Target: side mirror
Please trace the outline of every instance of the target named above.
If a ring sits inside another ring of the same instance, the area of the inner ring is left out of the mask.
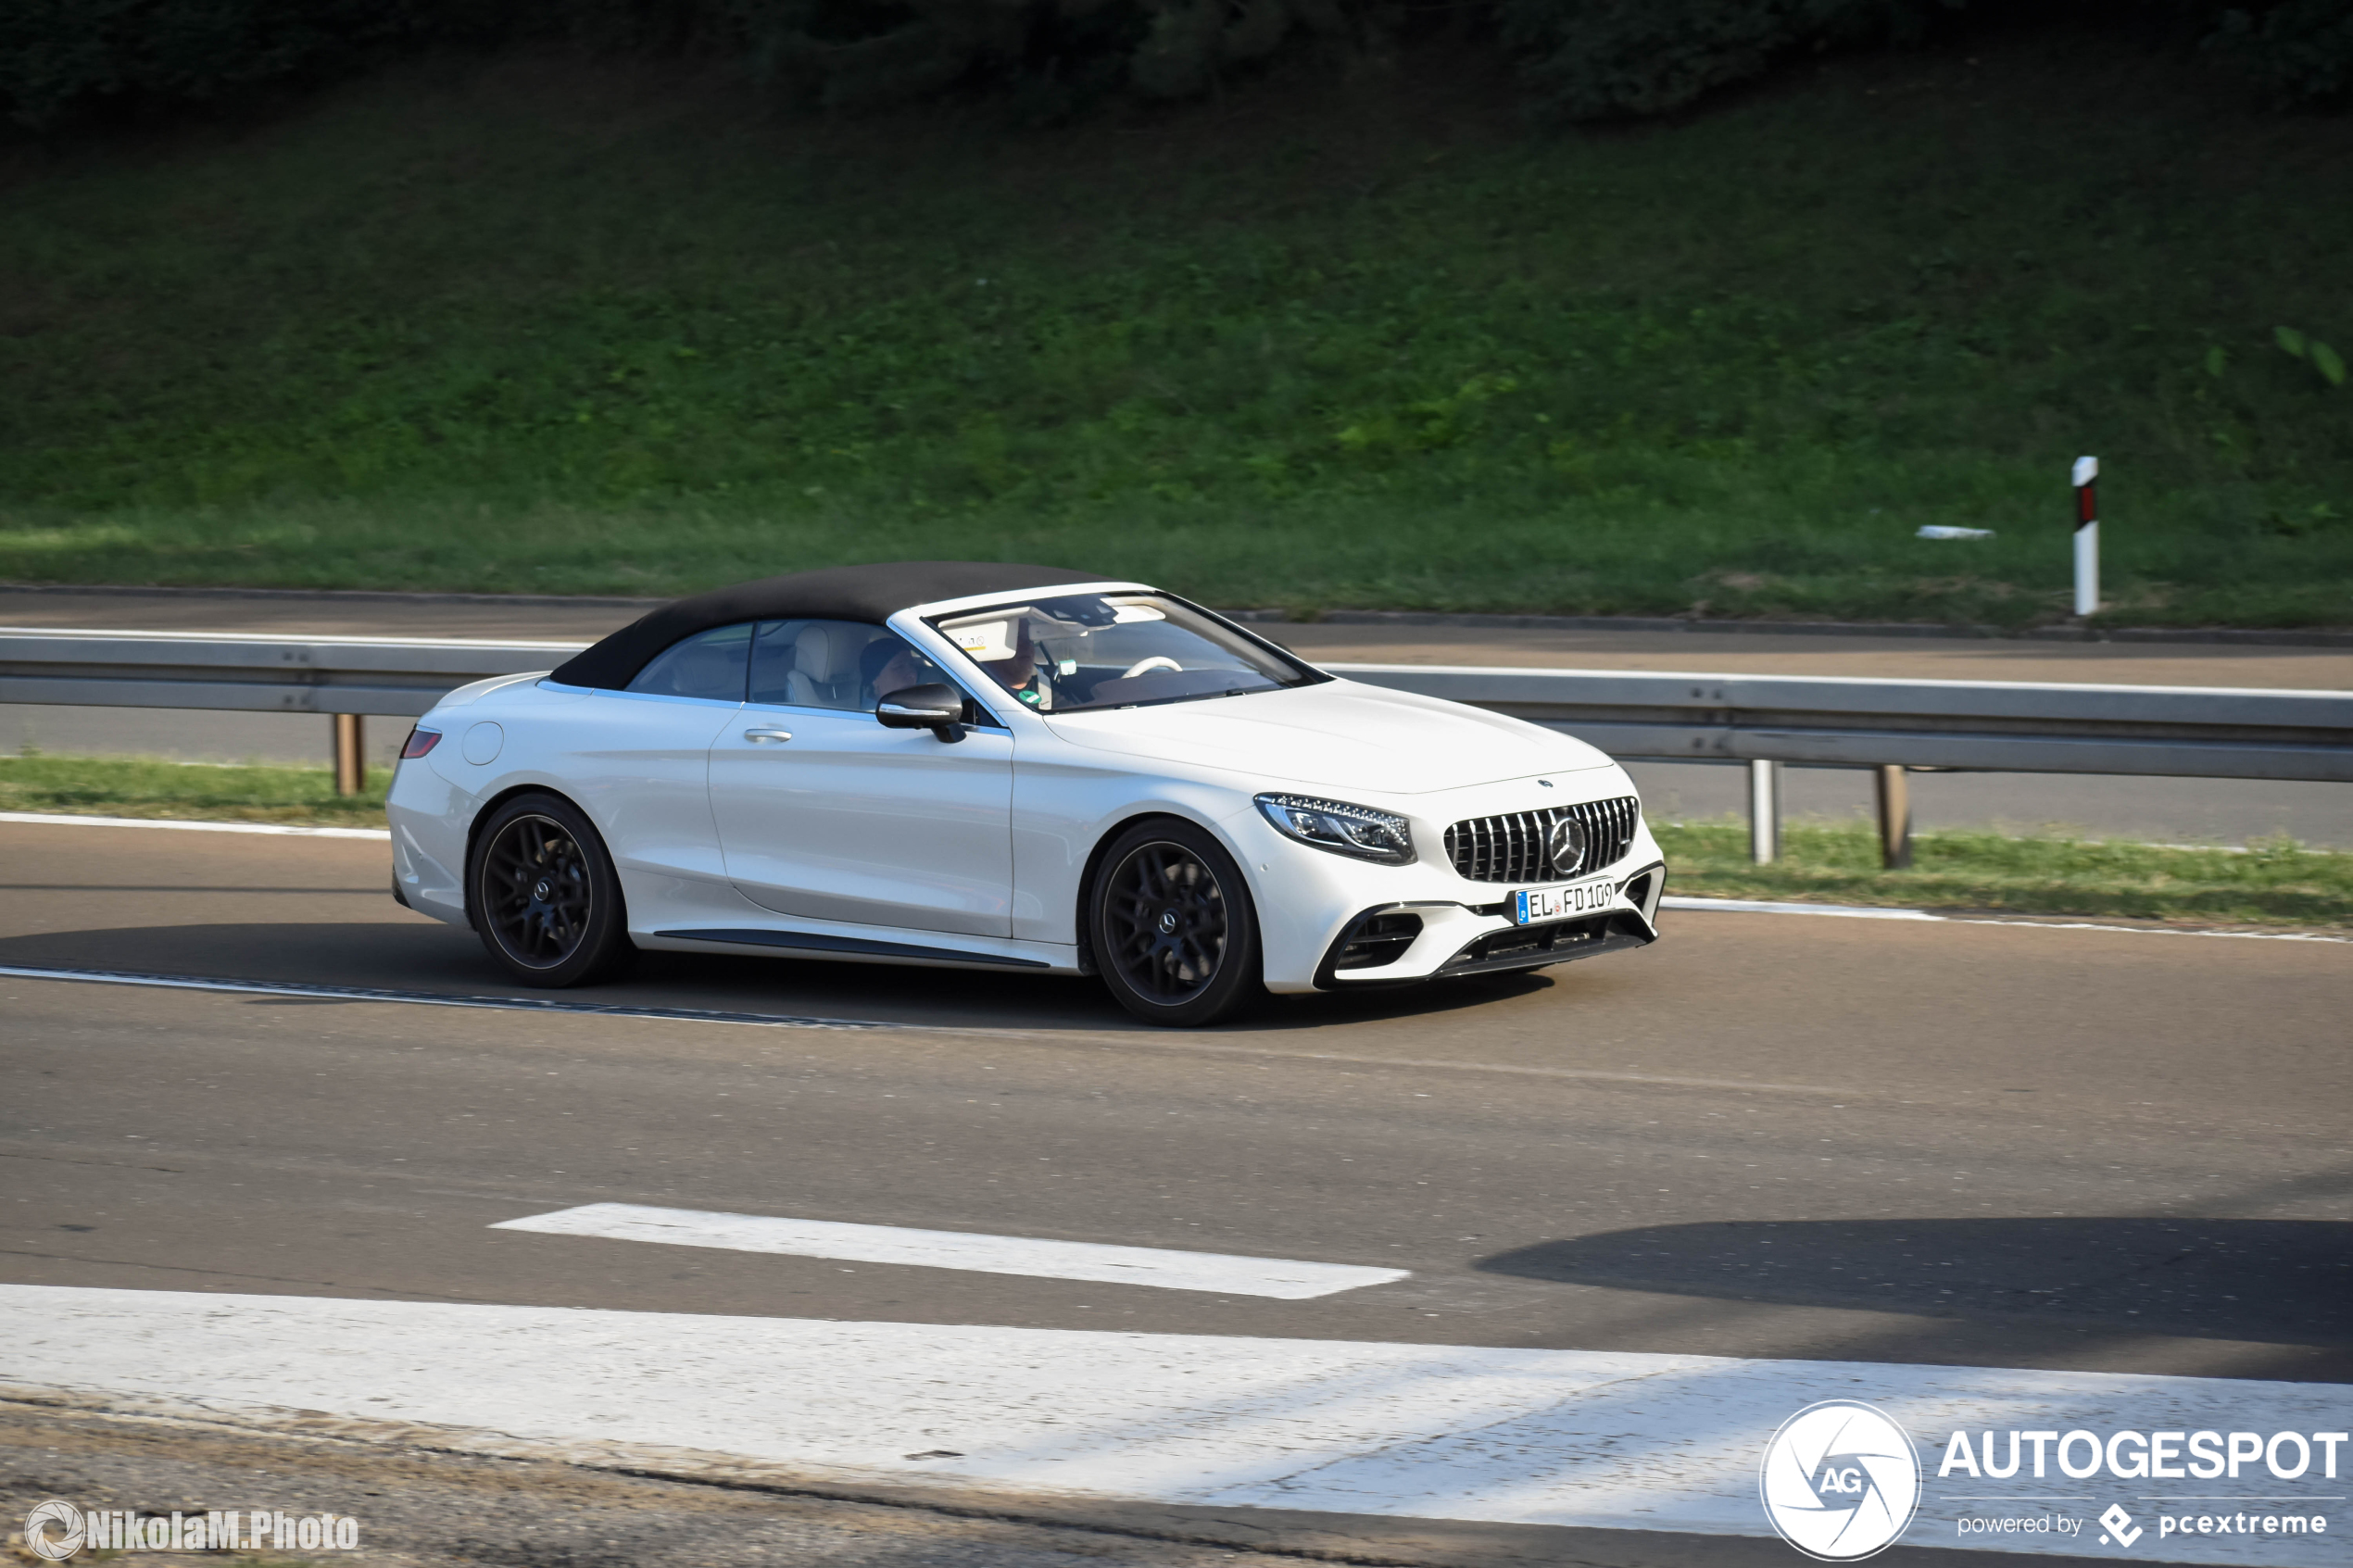
[[[931,728],[941,741],[951,743],[963,739],[963,723],[965,698],[958,689],[946,684],[930,684],[897,689],[878,701],[875,718],[886,728]]]

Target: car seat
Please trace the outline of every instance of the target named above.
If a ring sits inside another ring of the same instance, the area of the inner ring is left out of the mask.
[[[788,702],[795,706],[842,709],[855,708],[857,673],[851,646],[853,639],[847,628],[812,622],[797,633],[793,669],[787,678]]]

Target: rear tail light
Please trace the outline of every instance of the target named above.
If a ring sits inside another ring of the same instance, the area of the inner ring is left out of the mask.
[[[442,739],[441,732],[413,727],[403,746],[400,754],[402,760],[423,757]]]

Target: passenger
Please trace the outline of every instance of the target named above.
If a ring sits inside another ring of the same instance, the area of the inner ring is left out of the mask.
[[[934,665],[896,636],[878,639],[862,652],[860,664],[871,689],[874,702],[877,704],[895,691],[937,682],[941,678]]]

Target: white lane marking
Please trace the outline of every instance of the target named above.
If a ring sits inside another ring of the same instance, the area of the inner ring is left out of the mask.
[[[550,998],[449,995],[292,982],[253,981],[74,969],[0,965],[0,978],[207,992],[225,995],[289,996],[381,1003],[579,1015],[788,1030],[873,1032],[974,1036],[1125,1050],[1147,1049],[1192,1056],[1223,1056],[1276,1061],[1313,1061],[1379,1070],[1457,1072],[1671,1088],[1919,1100],[1926,1090],[1855,1085],[1821,1085],[1514,1063],[1320,1051],[1297,1051],[1214,1043],[1164,1032],[1037,1028],[979,1024],[942,1024],[568,1001]]]
[[[1918,909],[1674,896],[1663,896],[1661,908],[1687,910],[1781,914],[1989,925],[2034,925],[2045,929],[2119,932],[2131,934],[2334,943],[2353,943],[2353,938],[2306,933],[2184,930],[2080,922],[1948,916]],[[170,819],[135,819],[47,813],[0,812],[0,823],[144,828],[358,839],[390,842],[388,830],[209,822]]]
[[[2062,922],[2031,917],[1992,918],[1940,914],[1919,909],[1691,897],[1665,896],[1660,900],[1661,908],[1694,911],[1781,914],[2029,928],[2057,931],[2096,931],[2148,935],[2206,937],[2338,944],[2353,943],[2353,938],[2312,933],[2183,929],[2084,922]]]
[[[343,838],[390,842],[389,830],[168,819],[140,819],[54,813],[0,812],[0,823],[120,828],[137,828],[237,834]]]
[[[244,995],[289,996],[483,1010],[597,1015],[697,1022],[715,1022],[792,1029],[1005,1034],[1016,1032],[982,1026],[968,1028],[817,1017],[578,1002],[538,997],[449,995],[303,983],[175,976],[123,972],[0,965],[0,977]]]
[[[1637,1085],[1834,1096],[1874,1095],[1880,1091],[1853,1085],[1817,1085],[1560,1067],[1334,1052],[1273,1050],[1258,1047],[1225,1046],[1190,1039],[1175,1039],[1159,1034],[1118,1036],[1121,1046],[1164,1049],[1189,1055],[1223,1055],[1290,1061],[1313,1061],[1385,1069],[1458,1071]]]
[[[1409,1278],[1405,1270],[1170,1249],[685,1210],[606,1202],[495,1223],[490,1228],[736,1250],[1301,1300]]]
[[[1793,914],[1883,920],[1939,922],[1945,918],[1919,909],[1858,906],[1849,906],[1690,897],[1663,896],[1659,905],[1667,909],[1728,912]]]
[[[2136,935],[2342,944],[2353,943],[2353,938],[2312,933],[2272,933],[2244,931],[2186,930],[2158,927],[2137,927],[2089,922],[2065,922],[1972,917],[1941,917],[1950,923],[2008,926],[2030,926],[2046,930],[2118,932]]]
[[[1952,1430],[2344,1431],[2353,1393],[2334,1385],[1938,1366],[790,1319],[0,1285],[0,1378],[12,1386],[103,1396],[137,1409],[266,1423],[334,1418],[442,1427],[448,1446],[623,1465],[772,1464],[816,1481],[946,1486],[1201,1505],[1757,1537],[1769,1534],[1756,1495],[1758,1458],[1779,1423],[1822,1398],[1861,1399],[1888,1411],[1918,1441],[1928,1475],[1911,1543],[2081,1554],[2089,1543],[2040,1535],[1959,1536],[1961,1515],[2048,1514],[2048,1503],[1980,1501],[2091,1488],[2082,1484],[1935,1475]],[[2168,1538],[2170,1561],[2288,1565],[2338,1560],[2329,1543],[2233,1535]],[[2171,1487],[2101,1478],[2095,1501],[2065,1510],[2084,1518],[2114,1499],[2150,1524],[2141,1495]],[[2284,1487],[2266,1474],[2198,1492],[2344,1494],[2315,1465],[2308,1479]]]
[[[252,981],[76,969],[0,965],[0,977],[244,995],[315,997],[356,1001],[605,1016],[619,1018],[789,1029],[887,1032],[1001,1038],[1269,1060],[1327,1062],[1379,1069],[1431,1069],[1658,1086],[1840,1096],[1869,1096],[1876,1091],[1855,1085],[1810,1085],[1572,1068],[1329,1052],[1291,1051],[1213,1044],[1164,1032],[1030,1028],[981,1024],[940,1024],[566,1001],[550,998],[447,995],[289,982]]]

